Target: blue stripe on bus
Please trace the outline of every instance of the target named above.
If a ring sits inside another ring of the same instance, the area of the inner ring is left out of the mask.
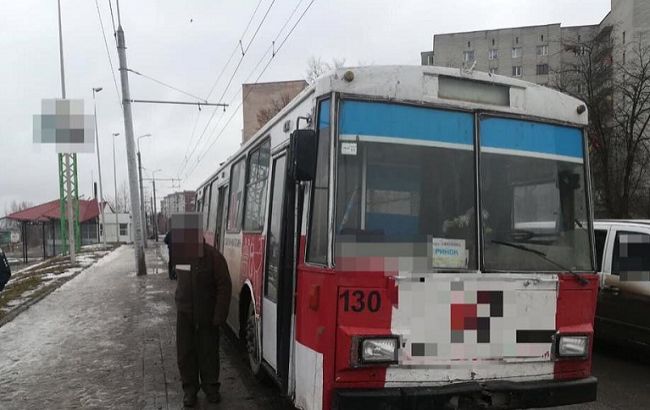
[[[480,133],[481,147],[487,147],[518,151],[523,151],[564,156],[578,158],[583,158],[583,140],[582,131],[577,128],[512,119],[496,118],[483,118],[480,123]]]
[[[348,100],[341,102],[340,115],[339,134],[363,135],[433,141],[448,143],[473,145],[473,114],[396,104]]]

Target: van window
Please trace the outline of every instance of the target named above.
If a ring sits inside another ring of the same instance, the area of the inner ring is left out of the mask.
[[[628,272],[646,272],[650,271],[650,235],[642,233],[626,231],[618,231],[616,235],[613,252],[612,267],[612,274],[618,275]]]
[[[604,251],[607,235],[607,230],[599,229],[595,229],[594,234],[595,232],[596,263],[597,271],[600,272],[602,271],[602,267]]]

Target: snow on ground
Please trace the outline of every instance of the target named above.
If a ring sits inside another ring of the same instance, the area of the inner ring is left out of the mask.
[[[102,246],[83,246],[81,252],[77,254],[75,265],[71,264],[68,258],[61,256],[47,259],[13,273],[12,277],[4,290],[0,295],[0,327],[2,324],[2,318],[15,310],[27,305],[32,301],[54,290],[93,264],[104,264],[115,252],[111,252],[113,248],[105,250]]]

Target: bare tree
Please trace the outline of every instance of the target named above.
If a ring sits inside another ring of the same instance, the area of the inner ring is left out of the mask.
[[[115,213],[126,213],[130,212],[130,196],[129,189],[125,181],[122,181],[119,186],[117,193],[117,198],[115,198],[109,194],[105,194],[105,200],[111,208]]]
[[[593,37],[582,41],[565,41],[565,50],[573,53],[575,57],[564,62],[558,80],[557,88],[576,96],[585,102],[589,110],[589,124],[587,128],[593,181],[596,203],[602,217],[624,218],[647,213],[647,208],[642,205],[646,200],[642,182],[647,182],[646,163],[649,157],[648,146],[650,111],[650,51],[640,42],[635,43],[636,49],[631,58],[614,61],[613,26],[604,28]]]
[[[28,201],[20,201],[12,200],[12,202],[7,207],[5,204],[5,216],[13,213],[18,212],[31,207],[33,206],[33,203]]]
[[[345,59],[333,59],[331,63],[324,61],[319,57],[312,56],[308,61],[306,75],[305,79],[309,84],[313,84],[317,78],[326,73],[335,69],[343,67],[345,64]]]
[[[282,94],[279,99],[273,99],[270,105],[265,108],[261,109],[257,114],[257,120],[260,127],[264,126],[267,122],[283,109],[293,98],[288,94]]]

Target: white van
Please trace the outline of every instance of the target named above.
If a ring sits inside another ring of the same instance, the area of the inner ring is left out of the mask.
[[[606,341],[629,346],[635,346],[650,351],[650,220],[595,220],[594,225],[597,266],[600,276],[600,288],[596,314],[595,332],[597,337]]]

